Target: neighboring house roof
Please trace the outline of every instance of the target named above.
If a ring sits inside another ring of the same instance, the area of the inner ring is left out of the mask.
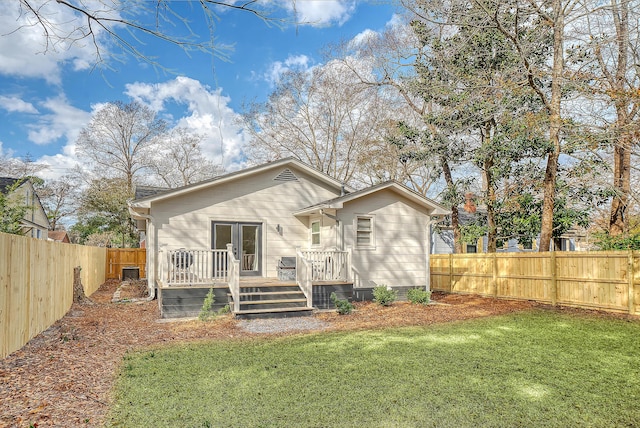
[[[342,196],[313,205],[300,210],[294,213],[294,215],[307,215],[317,212],[322,209],[338,209],[342,208],[344,203],[357,199],[382,190],[389,189],[426,208],[433,209],[432,215],[445,215],[451,213],[448,209],[434,201],[395,181],[388,181],[370,187],[346,194]]]
[[[12,178],[4,177],[0,177],[0,192],[4,194],[7,194],[10,187],[11,187],[17,182],[21,181],[21,179]]]
[[[131,202],[131,206],[135,208],[149,208],[151,202],[161,201],[162,200],[216,186],[254,174],[272,169],[281,168],[288,165],[291,165],[303,170],[310,175],[331,186],[338,190],[344,187],[346,191],[354,190],[349,187],[345,187],[343,183],[325,174],[294,158],[283,159],[263,164],[223,175],[197,183],[152,194],[151,193],[139,199],[137,198]]]
[[[68,235],[66,231],[62,230],[55,230],[53,231],[49,231],[48,234],[48,238],[51,240],[58,242],[70,243],[70,240]]]

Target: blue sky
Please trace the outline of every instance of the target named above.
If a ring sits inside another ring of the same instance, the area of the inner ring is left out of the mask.
[[[107,57],[106,67],[92,68],[94,50],[87,43],[75,45],[68,49],[44,50],[44,39],[39,28],[34,26],[21,28],[13,32],[3,31],[0,37],[0,152],[6,156],[21,158],[29,154],[34,160],[51,165],[42,176],[56,179],[76,164],[75,143],[79,131],[90,121],[92,113],[104,103],[119,100],[126,102],[137,100],[151,106],[174,126],[182,126],[204,135],[203,150],[207,156],[230,171],[243,166],[242,150],[245,138],[235,119],[244,102],[265,100],[279,74],[288,68],[307,68],[321,64],[320,50],[327,44],[351,39],[366,31],[380,31],[393,20],[396,9],[392,3],[327,0],[297,0],[296,5],[298,16],[312,24],[279,28],[267,25],[249,13],[225,10],[220,11],[214,34],[220,43],[234,45],[227,62],[203,53],[194,53],[190,57],[174,46],[154,41],[142,47],[144,52],[157,57],[157,61],[174,72],[157,69],[131,56],[120,61]],[[0,1],[0,29],[15,29],[20,24],[18,1]],[[58,22],[69,22],[74,18],[53,1],[39,0]],[[189,9],[185,3],[175,3],[189,14],[195,23],[193,29],[200,34],[207,34],[207,30],[196,18],[197,9]],[[291,17],[290,2],[283,1],[278,13]],[[98,39],[105,52],[115,51],[104,39]]]

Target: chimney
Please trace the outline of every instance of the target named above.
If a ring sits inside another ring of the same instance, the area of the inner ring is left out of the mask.
[[[478,210],[474,201],[474,197],[473,193],[469,192],[465,194],[465,201],[464,210],[469,213],[474,213]]]

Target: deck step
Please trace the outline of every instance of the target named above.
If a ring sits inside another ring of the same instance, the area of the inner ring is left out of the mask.
[[[238,304],[239,310],[233,312],[237,318],[269,318],[301,316],[307,316],[311,315],[313,309],[307,306],[307,299],[303,292],[295,281],[288,281],[284,282],[276,280],[270,280],[268,279],[263,281],[259,280],[239,284]],[[233,302],[234,299],[232,295],[228,294],[229,301]]]
[[[298,283],[294,282],[256,282],[254,283],[250,283],[240,284],[240,288],[259,288],[264,287],[262,288],[279,287],[296,287]]]
[[[276,309],[247,309],[234,312],[236,318],[245,319],[268,318],[277,318],[294,317],[311,316],[313,312],[313,308],[305,307],[278,308]]]
[[[275,295],[296,294],[303,294],[303,292],[299,290],[292,290],[290,291],[281,291],[259,292],[243,292],[239,293],[240,298],[241,297],[246,296],[270,296]]]
[[[287,299],[265,300],[241,300],[239,305],[253,305],[270,304],[293,303],[306,302],[306,298],[300,298],[296,299]]]

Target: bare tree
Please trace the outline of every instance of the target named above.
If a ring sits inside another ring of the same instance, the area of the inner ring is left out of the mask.
[[[126,104],[119,101],[106,105],[96,112],[90,123],[80,132],[77,142],[77,149],[79,157],[89,161],[99,177],[116,177],[124,179],[129,193],[133,192],[134,180],[148,164],[148,160],[153,148],[158,145],[158,139],[165,133],[167,125],[163,120],[157,119],[155,111],[137,102]]]
[[[247,152],[250,160],[257,162],[293,156],[344,182],[355,182],[362,180],[363,170],[362,165],[370,159],[373,153],[370,149],[384,139],[394,109],[378,88],[361,84],[349,69],[339,62],[333,61],[307,71],[291,71],[284,74],[267,101],[263,103],[253,103],[246,107],[243,119],[251,138]]]
[[[252,1],[240,2],[220,0],[205,0],[178,2],[167,0],[148,1],[118,0],[75,1],[67,0],[17,0],[16,5],[20,17],[18,27],[9,31],[17,31],[24,27],[37,27],[41,29],[45,44],[45,51],[65,50],[74,45],[92,44],[95,54],[95,64],[104,64],[106,60],[105,56],[110,50],[104,46],[116,46],[123,55],[130,55],[154,65],[162,66],[143,50],[148,39],[155,39],[181,48],[187,51],[201,51],[213,54],[224,58],[231,46],[218,44],[214,34],[220,11],[224,9],[240,11],[254,15],[268,25],[282,25],[288,20],[272,15],[277,10],[273,3]],[[210,32],[204,37],[192,29],[198,24],[204,24]],[[73,18],[59,21],[60,14],[62,12],[72,12]],[[190,17],[185,16],[185,10],[190,10]]]
[[[60,229],[63,225],[63,220],[72,216],[76,213],[79,194],[77,186],[72,177],[66,176],[58,180],[46,181],[40,186],[36,188],[37,193],[49,219],[52,230]]]
[[[0,153],[0,177],[23,178],[36,175],[37,173],[47,169],[49,165],[37,163],[32,159],[30,155],[27,155],[22,159],[13,158],[5,154]]]
[[[173,188],[190,184],[212,178],[222,173],[222,168],[204,157],[201,150],[201,143],[203,136],[191,133],[183,128],[176,128],[159,139],[157,150],[149,159],[148,164],[149,168],[164,185]]]

